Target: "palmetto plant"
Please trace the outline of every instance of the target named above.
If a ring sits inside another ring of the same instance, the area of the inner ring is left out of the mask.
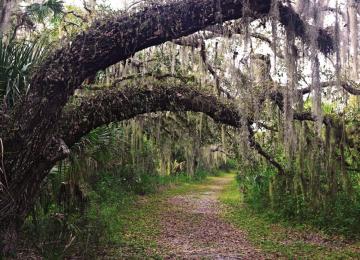
[[[82,182],[87,182],[90,177],[97,174],[98,167],[105,168],[113,156],[117,154],[116,150],[119,144],[118,137],[118,133],[122,130],[119,124],[111,124],[111,125],[98,128],[91,132],[72,147],[70,157],[60,162],[51,170],[51,181],[53,188],[52,192],[57,193],[57,189],[62,181],[74,186],[79,186]]]
[[[24,41],[26,40],[19,41],[11,40],[9,43],[0,38],[0,104],[1,104],[7,107],[12,107],[28,90],[30,86],[28,81],[31,71],[41,59],[44,56],[45,52],[43,41]]]

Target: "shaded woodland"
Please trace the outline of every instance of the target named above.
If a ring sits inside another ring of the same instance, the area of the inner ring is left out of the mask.
[[[330,234],[339,234],[350,240],[358,240],[360,233],[360,112],[359,23],[360,3],[355,0],[306,0],[288,1],[232,0],[124,1],[119,10],[93,0],[73,6],[57,0],[32,1],[0,0],[0,246],[3,256],[15,257],[19,250],[30,246],[45,257],[54,250],[62,251],[62,257],[88,250],[92,257],[101,237],[105,236],[110,224],[110,211],[131,193],[141,195],[155,192],[173,180],[190,182],[229,168],[236,172],[239,188],[249,206],[259,212],[266,212],[274,218],[309,224]],[[44,242],[56,240],[51,246]]]

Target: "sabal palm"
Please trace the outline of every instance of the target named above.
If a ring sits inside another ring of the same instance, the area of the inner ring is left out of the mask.
[[[0,37],[0,104],[6,105],[7,107],[11,107],[26,93],[29,88],[29,77],[31,71],[41,59],[45,52],[44,46],[40,41],[36,42],[26,41],[24,40],[19,42],[14,40],[7,42],[3,41]]]

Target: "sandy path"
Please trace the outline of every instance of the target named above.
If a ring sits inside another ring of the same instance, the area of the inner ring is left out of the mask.
[[[161,216],[161,221],[163,229],[158,242],[159,246],[163,248],[165,252],[171,252],[164,256],[165,259],[268,259],[261,252],[250,245],[246,238],[246,234],[235,228],[220,217],[220,213],[224,208],[218,200],[221,190],[225,188],[232,180],[232,176],[216,177],[208,184],[197,191],[187,194],[171,197],[167,200],[165,209]]]

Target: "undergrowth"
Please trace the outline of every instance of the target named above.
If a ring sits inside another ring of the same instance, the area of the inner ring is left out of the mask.
[[[156,247],[155,239],[158,232],[158,222],[157,213],[161,207],[161,196],[165,196],[175,192],[184,192],[193,184],[203,182],[210,174],[217,175],[217,171],[209,172],[198,169],[193,176],[184,173],[179,173],[175,175],[162,176],[155,174],[138,173],[134,176],[112,172],[98,172],[97,177],[88,183],[85,205],[81,206],[69,201],[67,205],[57,203],[56,199],[42,194],[40,200],[48,200],[47,206],[43,207],[45,203],[41,201],[41,207],[35,207],[32,215],[27,218],[23,231],[22,247],[28,251],[31,247],[35,255],[40,255],[48,259],[61,259],[71,256],[81,257],[86,259],[108,257],[125,258],[129,256],[140,258],[151,256],[156,259],[159,253]]]
[[[341,237],[331,236],[325,234],[311,226],[290,221],[286,221],[278,215],[272,215],[267,211],[260,211],[244,199],[244,194],[240,191],[240,187],[235,179],[226,190],[225,188],[220,198],[227,207],[224,217],[238,227],[247,232],[249,238],[254,245],[259,247],[265,252],[274,255],[274,257],[285,257],[289,259],[355,259],[359,257],[360,247],[360,243],[345,243]]]
[[[354,189],[351,195],[339,189],[334,195],[327,195],[327,199],[321,198],[316,198],[309,189],[304,196],[304,192],[299,187],[294,185],[284,177],[279,176],[275,170],[269,166],[265,165],[254,165],[250,168],[244,168],[236,175],[240,190],[243,192],[243,199],[249,207],[261,214],[267,215],[268,218],[276,222],[277,220],[285,221],[294,225],[309,225],[319,229],[325,233],[331,235],[339,235],[349,240],[355,240],[360,238],[360,195],[359,176],[354,175],[352,180]],[[330,189],[324,184],[320,182],[318,189],[325,190]]]

